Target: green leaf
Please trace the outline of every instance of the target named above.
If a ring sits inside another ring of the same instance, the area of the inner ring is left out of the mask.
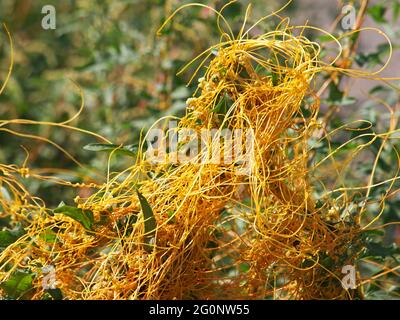
[[[259,64],[257,64],[257,65],[254,71],[255,71],[256,74],[262,77],[265,76],[270,76],[271,74],[271,72],[266,69],[266,68]]]
[[[400,14],[400,2],[398,1],[394,1],[393,6],[393,20],[396,21],[397,21],[398,18]]]
[[[83,147],[85,150],[97,152],[111,152],[115,151],[115,153],[129,156],[136,157],[138,148],[137,145],[131,145],[123,146],[115,144],[109,144],[93,143],[87,145]]]
[[[368,241],[366,244],[366,251],[363,255],[364,259],[366,257],[379,257],[385,259],[383,258],[391,257],[396,258],[393,256],[400,254],[400,247],[398,247],[394,244],[393,244],[389,246],[385,246],[381,243],[377,242],[372,242]]]
[[[152,209],[146,198],[137,190],[136,190],[140,203],[142,211],[144,218],[144,230],[145,234],[144,237],[145,247],[144,247],[147,252],[150,253],[153,251],[154,247],[153,243],[155,236],[157,225],[157,223]]]
[[[67,206],[63,206],[54,210],[54,213],[63,214],[77,221],[83,225],[86,229],[91,230],[92,230],[93,225],[94,221],[93,213],[91,211],[87,210],[83,210],[79,208]]]
[[[232,101],[228,94],[224,94],[218,103],[214,108],[212,111],[213,112],[217,114],[220,114],[225,115],[231,106],[232,105]]]
[[[273,86],[277,86],[279,83],[280,77],[278,73],[272,72],[271,77]]]
[[[329,95],[327,99],[325,99],[325,102],[329,105],[348,105],[352,104],[356,102],[356,99],[352,97],[348,97],[344,96],[344,94],[333,81],[330,85],[329,88]]]
[[[376,52],[368,53],[360,53],[356,55],[354,59],[359,66],[363,67],[365,65],[369,65],[367,66],[373,67],[377,65],[382,65],[383,63],[381,58],[390,51],[390,45],[385,43],[384,44],[380,44],[377,48]]]
[[[250,269],[250,265],[247,263],[241,263],[239,266],[239,271],[242,273],[247,273]]]
[[[381,229],[374,229],[372,230],[368,230],[364,232],[364,234],[369,235],[383,236],[385,235],[385,231]]]
[[[329,87],[329,96],[328,100],[333,102],[335,103],[340,102],[343,96],[343,92],[340,91],[337,85],[333,82],[332,81]]]
[[[355,60],[358,65],[362,67],[367,64],[371,66],[374,66],[382,63],[382,62],[379,56],[379,53],[374,53],[368,54],[360,53],[355,56]]]
[[[24,233],[23,229],[11,230],[6,229],[1,231],[0,232],[0,248],[5,248],[17,241]]]
[[[6,230],[2,231],[0,231],[0,247],[5,248],[12,244],[13,243],[17,240],[17,236],[16,238],[10,231]]]
[[[323,266],[329,269],[331,269],[334,265],[335,262],[334,261],[331,257],[324,254],[323,254],[321,258],[319,263]]]
[[[11,275],[9,279],[4,282],[0,284],[0,288],[4,290],[8,297],[12,299],[18,299],[23,297],[32,287],[32,282],[35,275],[25,272],[18,271]]]
[[[63,299],[63,295],[60,289],[58,288],[54,289],[47,289],[46,291],[46,295],[43,300],[61,300]]]
[[[258,76],[263,77],[267,76],[271,78],[273,86],[277,86],[278,85],[280,80],[280,76],[278,73],[268,70],[264,67],[262,65],[258,64],[255,69],[255,71]]]
[[[387,8],[385,7],[381,4],[377,4],[372,6],[367,9],[368,14],[372,17],[375,22],[380,23],[385,23],[387,22],[384,16],[386,12]]]
[[[318,36],[317,39],[320,42],[329,42],[334,41],[334,40],[333,36],[329,35],[320,35],[322,36]]]
[[[372,286],[374,285],[371,286],[373,289],[368,290],[365,294],[366,299],[369,300],[389,300],[396,299],[397,301],[398,294],[396,295],[392,295],[390,291],[382,290],[377,286]]]
[[[373,87],[369,92],[370,94],[374,94],[385,91],[388,91],[389,89],[381,85],[380,85]]]
[[[50,229],[46,229],[46,230],[42,232],[39,236],[39,238],[43,241],[47,243],[56,243],[58,240],[56,233],[54,232]]]
[[[172,210],[168,210],[167,212],[169,219],[168,218],[168,223],[172,224],[175,223],[176,219],[175,218],[176,211]]]
[[[344,106],[347,105],[351,105],[358,101],[357,100],[355,97],[343,97],[340,103],[340,105]]]

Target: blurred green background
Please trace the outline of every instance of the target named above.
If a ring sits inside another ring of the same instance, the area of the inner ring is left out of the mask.
[[[0,4],[0,21],[6,23],[14,42],[14,69],[6,90],[0,97],[0,119],[22,118],[42,121],[63,122],[76,113],[81,103],[80,93],[70,80],[78,83],[84,93],[85,110],[72,125],[98,133],[115,143],[128,145],[137,142],[141,131],[163,115],[183,115],[186,100],[194,92],[196,81],[186,88],[192,69],[177,77],[176,72],[198,54],[220,40],[215,16],[204,8],[194,7],[182,11],[164,31],[162,36],[157,36],[156,31],[170,14],[181,5],[191,1],[161,0],[142,1],[106,0],[64,1],[2,0]],[[66,171],[62,178],[72,181],[78,181],[80,176],[94,175],[86,169],[80,168],[57,149],[44,142],[24,139],[2,132],[0,136],[0,163],[13,163],[21,165],[27,155],[20,146],[24,146],[30,153],[29,168],[60,168],[73,170],[73,174]],[[82,147],[97,140],[92,137],[46,126],[25,126],[13,125],[15,130],[48,138],[60,145],[89,168],[97,170],[103,177],[107,164],[107,155],[84,151]],[[61,200],[72,199],[75,191],[30,179],[27,183],[31,192],[45,199],[49,205],[57,205]],[[10,51],[7,36],[4,29],[0,36],[0,77],[4,80],[8,69]],[[248,0],[231,5],[224,13],[237,31]],[[42,8],[46,5],[53,5],[56,10],[56,30],[44,30],[41,25],[43,17]],[[252,21],[278,7],[280,3],[269,1],[253,1],[255,15]],[[122,158],[113,162],[113,169],[125,168],[129,159]],[[219,10],[227,1],[202,1]]]

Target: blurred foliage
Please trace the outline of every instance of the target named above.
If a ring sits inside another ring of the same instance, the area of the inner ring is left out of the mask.
[[[363,204],[368,202],[366,213],[363,217],[364,223],[372,221],[382,209],[379,221],[374,226],[389,224],[386,228],[364,231],[360,240],[363,248],[358,258],[357,268],[364,284],[360,297],[368,299],[400,299],[400,278],[397,271],[400,265],[400,197],[398,193],[400,182],[396,178],[391,190],[388,194],[388,183],[378,184],[399,176],[399,156],[400,146],[397,133],[387,140],[380,138],[375,139],[376,135],[390,131],[390,121],[396,121],[398,129],[400,106],[400,95],[398,89],[378,84],[368,91],[364,99],[357,99],[348,96],[352,84],[339,77],[338,81],[330,83],[326,96],[322,101],[325,106],[323,114],[329,119],[327,131],[329,132],[345,127],[334,138],[320,142],[314,146],[315,154],[315,163],[325,157],[338,147],[340,148],[335,156],[338,166],[333,165],[331,169],[337,170],[341,181],[330,181],[329,174],[318,178],[329,184],[350,187],[367,185],[372,174],[375,185],[367,195],[364,191],[354,191],[346,196],[353,200],[342,216],[356,216]],[[383,31],[389,36],[392,42],[394,56],[399,53],[400,19],[400,1],[396,0],[370,2],[365,14]],[[368,53],[359,48],[352,59],[352,67],[367,70],[379,70],[389,58],[390,45],[383,41]],[[336,29],[337,35],[343,34],[344,30]],[[359,39],[358,35],[352,39],[354,45]],[[351,165],[340,166],[345,163],[351,158]],[[321,194],[326,190],[322,188],[316,192]],[[352,43],[344,43],[345,47],[351,47]],[[400,73],[396,72],[391,77],[398,77]],[[368,146],[358,152],[361,145]],[[388,106],[394,114],[391,118]],[[363,122],[351,122],[362,118]],[[343,146],[343,142],[353,140]],[[373,171],[375,161],[377,168]],[[400,85],[397,80],[394,85]],[[385,203],[380,201],[385,198]]]
[[[165,19],[183,2],[158,0],[144,1],[60,1],[3,0],[0,5],[0,20],[6,23],[12,34],[15,48],[15,63],[12,77],[4,94],[0,96],[0,119],[26,118],[34,120],[60,122],[68,119],[77,112],[81,103],[79,92],[69,80],[77,82],[84,93],[85,111],[73,125],[98,133],[106,137],[114,143],[129,145],[138,141],[141,129],[145,129],[160,117],[169,114],[183,114],[186,98],[193,94],[195,83],[186,88],[190,71],[181,76],[175,75],[182,66],[219,39],[215,17],[199,7],[181,12],[160,38],[156,36],[156,31]],[[38,168],[48,168],[55,167],[74,170],[82,175],[88,175],[87,170],[80,169],[56,149],[43,142],[34,143],[3,133],[0,137],[0,162],[21,164],[27,155],[19,145],[24,145],[30,153],[29,164]],[[104,173],[107,162],[107,155],[102,156],[83,150],[82,146],[96,142],[90,137],[44,126],[29,128],[29,133],[46,137],[61,145],[81,162]],[[56,8],[57,30],[44,30],[41,26],[43,5],[53,4]],[[52,199],[48,197],[50,185],[29,182],[31,191],[55,205],[61,200],[61,194],[52,192]],[[0,53],[0,75],[4,78],[7,71],[10,51],[6,34],[2,31]],[[233,20],[241,14],[242,5],[238,4],[227,11],[227,16]],[[219,1],[206,2],[219,8],[223,4]],[[14,127],[25,132],[28,128]],[[71,176],[73,182],[76,177]]]

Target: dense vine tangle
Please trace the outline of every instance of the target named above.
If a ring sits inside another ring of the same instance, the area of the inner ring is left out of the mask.
[[[0,192],[3,215],[10,215],[15,220],[24,221],[25,230],[18,240],[0,252],[0,283],[6,280],[18,269],[34,272],[32,299],[41,299],[45,293],[42,283],[44,266],[53,266],[56,271],[56,284],[66,299],[159,299],[290,298],[294,299],[325,298],[331,299],[352,298],[352,294],[341,287],[341,266],[352,263],[360,249],[358,240],[361,228],[358,220],[341,219],[330,198],[316,203],[311,183],[310,150],[308,142],[321,124],[318,119],[319,100],[312,88],[316,73],[338,71],[357,76],[369,76],[360,71],[341,70],[333,66],[341,53],[328,65],[319,60],[320,46],[303,36],[300,27],[290,27],[288,19],[282,19],[276,30],[254,37],[249,37],[254,25],[244,32],[250,6],[241,30],[235,39],[221,12],[214,11],[217,15],[222,40],[193,61],[203,58],[195,74],[208,62],[206,70],[193,97],[187,101],[187,114],[179,120],[177,131],[192,129],[185,142],[189,142],[204,129],[215,129],[218,134],[225,129],[248,131],[254,144],[250,147],[243,136],[239,142],[243,150],[253,149],[250,172],[247,161],[217,162],[213,163],[200,161],[212,155],[218,138],[209,137],[201,141],[206,145],[191,160],[174,163],[172,151],[165,153],[165,161],[153,162],[146,152],[146,136],[142,139],[135,164],[121,173],[108,173],[107,181],[102,186],[90,185],[98,191],[87,199],[75,198],[77,206],[93,217],[93,226],[46,208],[43,201],[31,196],[17,178],[21,168],[1,165],[1,185],[14,196],[8,198]],[[156,122],[153,128],[166,129],[169,117]],[[220,154],[232,148],[230,144],[222,144]],[[175,129],[168,129],[163,142],[175,133]],[[187,152],[184,146],[178,143],[180,155]],[[149,205],[154,218],[145,214]],[[230,31],[223,32],[221,20]],[[11,123],[3,121],[2,128]],[[66,122],[61,127],[70,129]]]

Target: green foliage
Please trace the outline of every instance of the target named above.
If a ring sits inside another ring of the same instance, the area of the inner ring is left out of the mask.
[[[43,300],[61,300],[63,299],[63,295],[61,290],[58,288],[54,289],[47,289],[42,299]]]
[[[12,231],[6,230],[2,230],[4,231],[0,231],[0,249],[1,247],[3,248],[7,247],[14,242],[19,238],[17,237],[10,232]]]
[[[32,287],[32,282],[34,278],[34,274],[18,271],[13,273],[8,280],[0,284],[0,288],[4,290],[7,295],[8,299],[22,299],[27,298],[27,295]]]
[[[6,228],[0,231],[0,251],[5,248],[17,241],[23,234],[25,232],[20,228],[10,230]]]
[[[157,227],[157,223],[152,209],[146,198],[137,190],[137,194],[140,202],[143,215],[144,219],[144,234],[145,232],[144,239],[145,245],[144,247],[147,252],[150,253],[153,251],[154,246],[153,242],[155,238],[155,235]]]
[[[56,214],[63,214],[77,221],[83,225],[87,230],[91,230],[93,229],[94,219],[93,214],[91,211],[87,210],[82,210],[82,209],[64,205],[55,209],[54,212]]]
[[[375,22],[379,23],[383,23],[387,22],[384,16],[387,10],[387,7],[384,5],[379,3],[369,7],[367,10],[367,11],[372,18],[373,18]]]
[[[220,99],[216,106],[214,107],[212,111],[217,114],[220,114],[225,115],[229,109],[232,104],[232,101],[229,96],[230,95],[224,94]]]
[[[344,95],[344,94],[338,87],[334,82],[331,82],[329,88],[329,95],[327,99],[323,101],[329,105],[334,105],[338,106],[343,105],[341,106],[354,104],[356,101],[356,99],[352,97],[348,97]]]
[[[373,67],[377,65],[383,64],[383,62],[382,57],[387,55],[387,52],[388,54],[390,48],[389,44],[385,43],[386,44],[382,44],[378,45],[377,49],[375,52],[371,53],[362,53],[362,52],[357,55],[356,54],[355,60],[359,66],[364,67],[362,66],[368,65],[369,67]]]
[[[156,31],[167,17],[180,3],[175,3],[170,7],[166,1],[138,1],[90,0],[82,2],[68,1],[54,3],[57,13],[57,30],[45,30],[41,28],[41,8],[47,1],[23,1],[5,0],[0,2],[0,20],[6,23],[13,36],[16,62],[11,80],[0,98],[0,119],[24,118],[33,120],[60,122],[67,120],[78,110],[81,101],[78,90],[67,79],[73,79],[83,90],[85,107],[84,111],[72,125],[95,132],[106,137],[117,146],[124,145],[116,153],[133,155],[131,146],[138,142],[141,130],[148,127],[162,115],[182,115],[186,99],[194,90],[196,82],[186,88],[192,69],[180,76],[175,75],[185,63],[219,39],[213,15],[209,19],[201,18],[201,10],[183,10],[176,18],[177,23],[186,25],[187,34],[175,29],[175,23],[168,25],[169,31],[161,37],[156,37]],[[18,130],[45,137],[59,144],[87,167],[80,169],[56,148],[41,141],[36,143],[4,133],[0,134],[0,163],[11,163],[22,164],[26,155],[19,146],[23,145],[31,152],[29,162],[40,168],[59,168],[76,171],[79,175],[91,175],[95,181],[98,177],[93,172],[103,171],[107,166],[107,152],[95,156],[82,148],[91,143],[93,138],[66,130],[54,129],[44,126],[18,126]],[[26,180],[28,189],[54,207],[63,199],[74,198],[74,190]],[[10,52],[5,33],[1,31],[0,38],[0,78],[4,79]],[[112,170],[118,170],[131,160],[127,157],[112,163]],[[238,4],[226,9],[232,17],[239,14]],[[61,176],[71,182],[76,182],[76,176]],[[202,32],[192,32],[194,23]]]

